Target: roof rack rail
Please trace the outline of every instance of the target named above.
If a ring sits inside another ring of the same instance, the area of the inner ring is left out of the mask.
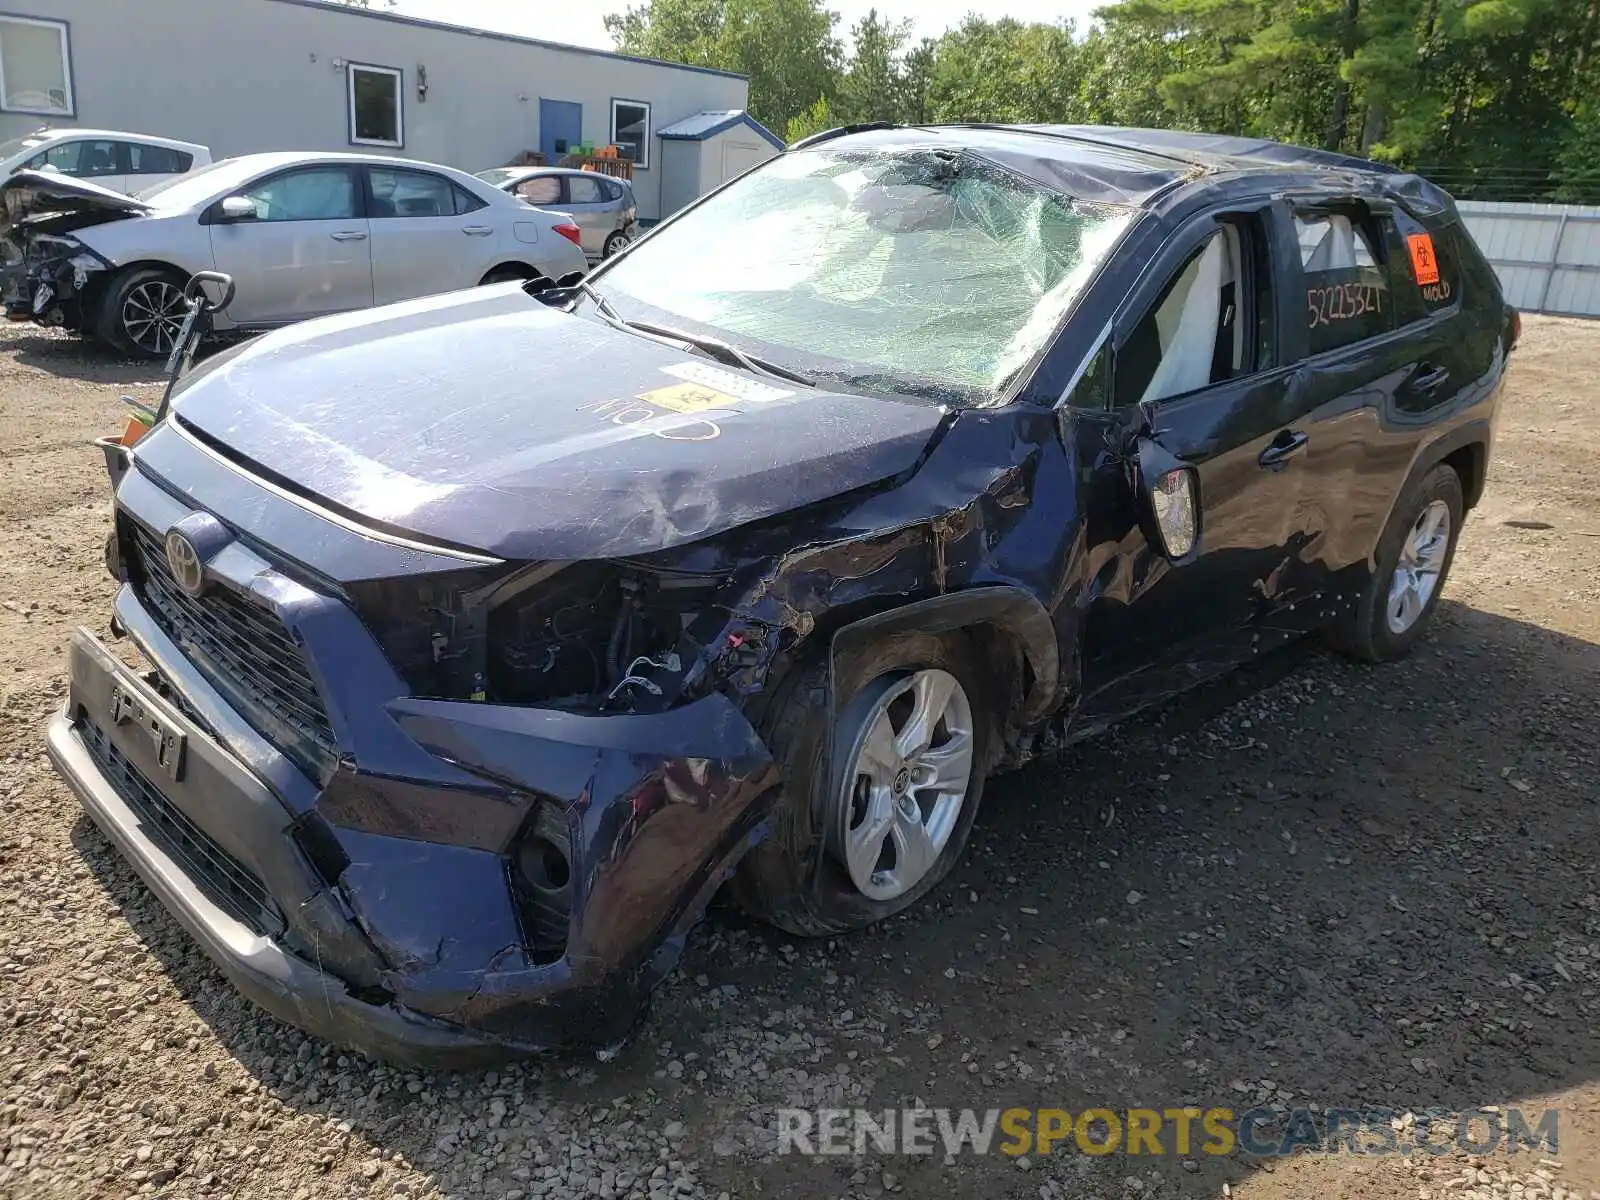
[[[868,131],[899,128],[898,123],[882,121],[874,121],[846,125],[822,131],[802,139],[788,147],[789,150],[797,150],[848,135]]]

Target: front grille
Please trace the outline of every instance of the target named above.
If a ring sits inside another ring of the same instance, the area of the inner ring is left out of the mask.
[[[260,936],[276,936],[284,930],[283,916],[260,880],[177,808],[123,755],[97,723],[80,713],[83,737],[91,754],[112,786],[139,818],[144,832],[175,859],[212,902]]]
[[[299,647],[270,609],[250,602],[223,585],[198,598],[179,587],[169,568],[162,541],[143,525],[127,520],[141,595],[157,622],[201,672],[253,726],[313,777],[320,779],[338,758],[337,744],[326,709]]]

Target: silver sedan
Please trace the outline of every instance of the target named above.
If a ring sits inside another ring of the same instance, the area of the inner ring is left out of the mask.
[[[228,159],[129,198],[84,181],[32,171],[13,175],[0,190],[9,219],[4,294],[7,315],[102,336],[126,352],[156,357],[168,354],[185,312],[181,291],[190,274],[203,270],[223,271],[235,278],[236,298],[216,326],[256,329],[484,284],[520,279],[572,280],[587,270],[578,228],[566,214],[540,210],[459,170],[422,162],[375,156],[331,153],[275,153]]]
[[[528,166],[495,168],[477,173],[477,178],[536,206],[554,208],[571,215],[581,230],[583,250],[590,259],[607,259],[627,245],[637,233],[637,206],[630,182],[588,171],[566,168]]]

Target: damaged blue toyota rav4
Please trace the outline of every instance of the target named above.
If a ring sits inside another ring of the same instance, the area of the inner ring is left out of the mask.
[[[702,199],[572,287],[506,284],[315,320],[222,351],[179,381],[167,416],[113,459],[116,646],[81,630],[71,644],[69,699],[48,733],[50,754],[93,818],[210,957],[255,1003],[310,1032],[397,1062],[458,1065],[564,1045],[615,1045],[718,888],[783,930],[821,936],[863,927],[916,903],[961,855],[991,773],[1316,630],[1364,660],[1391,660],[1413,647],[1438,603],[1465,516],[1482,493],[1497,395],[1520,325],[1446,195],[1420,178],[1351,158],[1244,139],[1104,128],[964,126],[842,129],[807,140]]]

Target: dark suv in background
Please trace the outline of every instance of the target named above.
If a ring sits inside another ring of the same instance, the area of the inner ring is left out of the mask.
[[[1353,159],[1255,141],[1100,128],[966,126],[835,131],[803,143],[682,212],[572,288],[495,287],[298,325],[219,354],[182,381],[170,417],[116,458],[115,624],[149,664],[136,673],[86,630],[73,641],[68,705],[49,730],[50,753],[98,823],[242,992],[303,1028],[395,1060],[445,1063],[621,1036],[713,893],[726,884],[748,909],[797,934],[837,934],[897,912],[933,888],[961,853],[990,774],[1314,630],[1369,661],[1401,656],[1425,630],[1489,460],[1494,406],[1519,325],[1446,195],[1419,178]]]

